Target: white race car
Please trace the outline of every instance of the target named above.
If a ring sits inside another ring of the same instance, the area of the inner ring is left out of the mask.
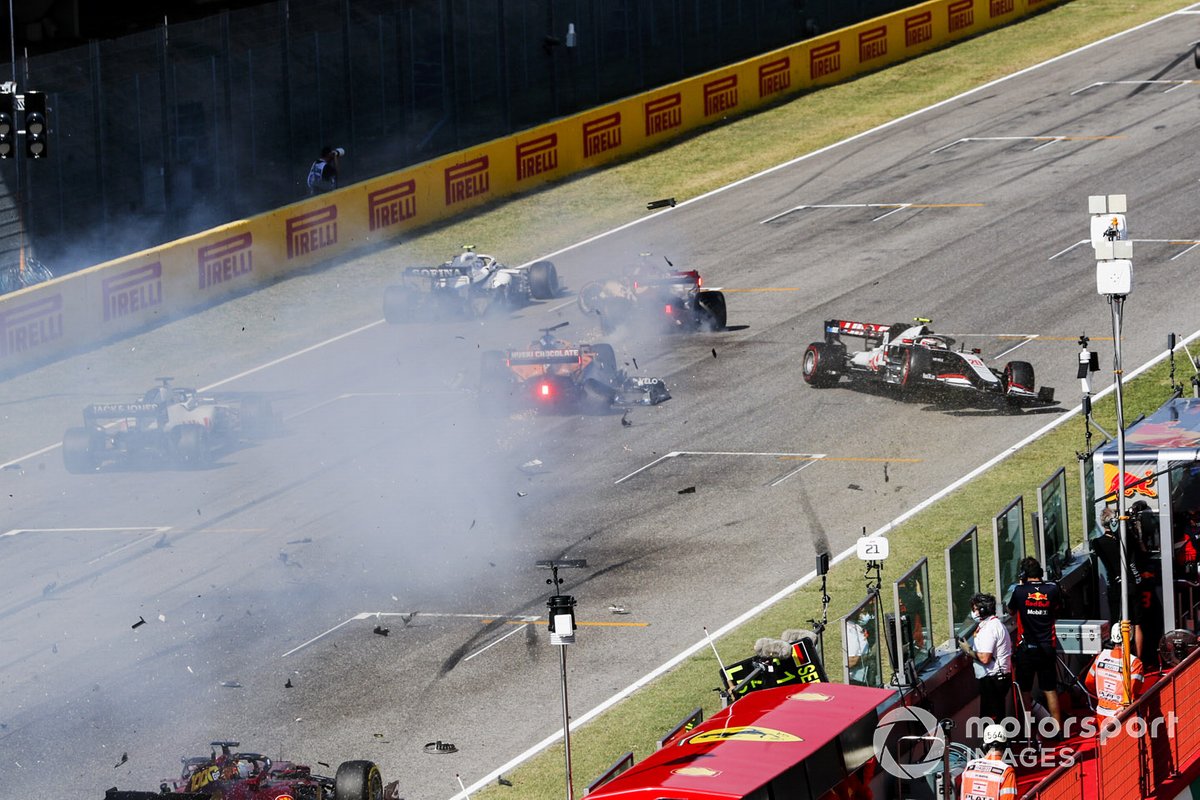
[[[917,318],[913,323],[883,324],[828,319],[825,324],[825,340],[808,345],[803,358],[803,376],[806,383],[817,388],[833,387],[843,377],[895,385],[906,391],[922,391],[932,394],[981,394],[1000,398],[1013,405],[1048,405],[1054,402],[1054,390],[1049,387],[1036,388],[1034,368],[1026,361],[1009,361],[1001,371],[991,368],[980,358],[978,350],[954,349],[955,339],[934,333],[928,326],[929,319]],[[843,335],[865,339],[865,348],[851,353],[842,341]]]
[[[400,284],[386,287],[383,306],[385,320],[390,323],[401,323],[421,317],[439,318],[445,316],[470,317],[478,318],[496,310],[520,308],[531,301],[551,299],[558,295],[559,287],[555,265],[548,261],[540,261],[524,267],[507,267],[493,256],[474,252],[473,246],[465,246],[463,252],[438,267],[410,267],[403,270]]]

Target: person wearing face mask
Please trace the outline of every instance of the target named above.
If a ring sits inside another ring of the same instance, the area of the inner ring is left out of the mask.
[[[973,596],[971,602],[971,614],[977,625],[973,636],[960,642],[960,648],[971,661],[979,684],[980,700],[979,716],[998,722],[1007,716],[1008,699],[1012,684],[1012,641],[1007,629],[996,615],[996,598],[990,594],[980,593]]]

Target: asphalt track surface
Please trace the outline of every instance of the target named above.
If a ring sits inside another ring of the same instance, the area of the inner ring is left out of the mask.
[[[324,331],[317,296],[353,276],[353,263],[285,282],[141,337],[10,379],[0,386],[0,509],[0,796],[37,798],[99,797],[109,785],[151,789],[214,738],[239,738],[245,748],[312,764],[374,758],[409,800],[442,800],[477,779],[560,728],[558,658],[544,627],[546,576],[536,559],[586,558],[588,568],[564,573],[582,626],[569,655],[572,710],[589,710],[727,621],[809,571],[817,550],[840,551],[1045,424],[1060,410],[1026,413],[920,402],[849,388],[811,389],[799,377],[802,351],[831,317],[891,323],[928,315],[939,332],[962,335],[990,364],[1026,359],[1069,406],[1076,404],[1076,336],[1086,331],[1110,364],[1109,310],[1095,291],[1093,256],[1086,245],[1088,195],[1125,192],[1135,249],[1135,290],[1127,305],[1125,360],[1132,368],[1162,351],[1167,331],[1195,331],[1200,298],[1194,115],[1200,88],[1188,48],[1200,35],[1200,16],[1178,14],[552,256],[565,283],[575,288],[648,250],[696,268],[728,293],[730,331],[664,337],[629,329],[608,337],[632,372],[666,378],[674,398],[664,405],[608,415],[480,415],[475,385],[481,349],[527,343],[541,326],[570,320],[563,334],[586,342],[600,337],[569,296],[489,321],[387,326],[365,310],[361,329],[290,358],[280,343],[223,360],[206,349],[191,372],[184,357],[233,321],[270,314],[297,320],[294,351],[355,327]],[[114,470],[69,476],[54,444],[88,401],[129,398],[164,370],[187,383],[238,392],[268,392],[287,421],[282,435],[236,450],[203,471]],[[174,351],[175,362],[144,364],[137,345]],[[458,753],[428,754],[424,744],[454,742]]]

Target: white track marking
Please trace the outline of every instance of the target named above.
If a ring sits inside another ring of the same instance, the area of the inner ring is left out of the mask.
[[[405,617],[410,621],[418,616],[428,618],[433,617],[442,618],[478,620],[513,620],[527,624],[541,620],[540,616],[525,615],[515,616],[503,614],[454,613],[445,612],[361,612],[352,617],[345,620],[281,655],[280,658],[285,658],[329,635],[346,625],[354,622],[372,618],[377,619],[396,617]]]
[[[826,459],[827,454],[783,452],[720,451],[672,451],[662,456],[615,481],[614,485],[619,484],[653,467],[667,459],[686,455],[701,456],[759,457],[769,457],[814,460]]]
[[[1038,338],[1038,334],[1025,335],[1025,339],[1012,347],[993,357],[993,360],[997,360],[1008,354],[1033,341]]]
[[[138,532],[163,533],[171,530],[171,526],[118,526],[114,527],[74,527],[52,528],[15,528],[0,534],[0,538],[15,536],[24,533],[95,533],[118,532]]]
[[[813,465],[818,459],[807,461],[768,485],[772,488],[778,486],[795,475],[799,472]]]
[[[529,622],[523,624],[480,649],[463,658],[464,663],[485,652],[492,647],[499,644],[505,640],[528,627]]]
[[[1107,86],[1126,85],[1153,85],[1157,84],[1170,85],[1174,88],[1179,88],[1181,86],[1200,83],[1200,81],[1192,80],[1174,80],[1161,79],[1157,80],[1132,80],[1110,81],[1098,81],[1071,92],[1069,96],[1074,96],[1094,88]]]

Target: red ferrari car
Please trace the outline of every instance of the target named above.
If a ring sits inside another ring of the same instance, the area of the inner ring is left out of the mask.
[[[379,769],[373,762],[362,760],[342,762],[333,778],[313,774],[309,767],[282,761],[275,762],[262,754],[234,751],[240,744],[235,741],[215,741],[211,746],[220,748],[219,755],[215,749],[207,756],[182,758],[183,768],[179,778],[163,781],[158,792],[118,790],[114,787],[105,792],[105,800],[236,800],[399,800],[397,781],[384,786]]]

